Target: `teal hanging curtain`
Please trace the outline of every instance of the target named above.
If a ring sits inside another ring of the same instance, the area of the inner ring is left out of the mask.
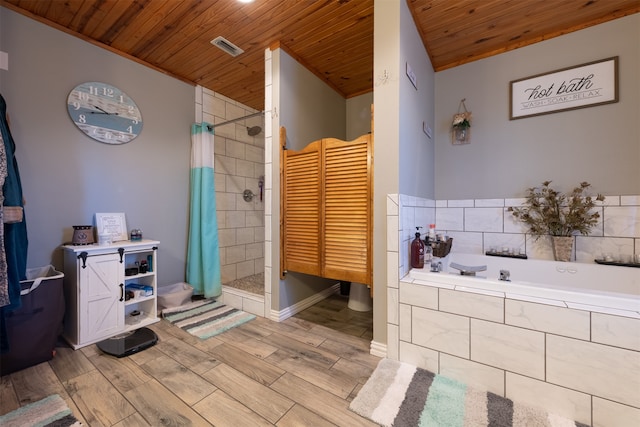
[[[209,124],[205,123],[197,124],[192,124],[191,135],[191,191],[190,216],[186,279],[189,284],[193,286],[195,295],[203,295],[207,298],[218,297],[222,293],[220,258],[214,180],[214,143],[213,130]]]

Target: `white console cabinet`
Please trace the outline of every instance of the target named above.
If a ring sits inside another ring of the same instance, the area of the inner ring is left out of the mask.
[[[64,245],[64,282],[66,306],[64,328],[64,337],[74,349],[80,348],[159,321],[157,314],[157,251],[160,241],[149,240],[123,241],[107,245]],[[146,272],[132,272],[144,262],[148,265]],[[136,285],[146,288],[137,292],[131,292]]]

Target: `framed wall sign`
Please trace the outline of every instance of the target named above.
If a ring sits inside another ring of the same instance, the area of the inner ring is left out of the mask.
[[[128,240],[128,236],[125,217],[125,213],[96,213],[96,227],[98,235],[103,234],[108,234],[112,236],[113,241],[117,241]]]
[[[618,102],[618,56],[516,80],[510,82],[510,120],[539,115]]]
[[[406,64],[406,72],[407,76],[416,90],[417,90],[417,77],[416,75],[410,66],[408,62]]]

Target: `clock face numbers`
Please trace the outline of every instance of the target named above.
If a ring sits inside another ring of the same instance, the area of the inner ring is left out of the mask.
[[[98,82],[88,82],[76,86],[69,94],[67,102],[68,113],[75,124],[80,130],[93,139],[109,144],[123,144],[129,142],[139,135],[142,129],[142,118],[139,110],[134,101],[121,90],[111,85]]]

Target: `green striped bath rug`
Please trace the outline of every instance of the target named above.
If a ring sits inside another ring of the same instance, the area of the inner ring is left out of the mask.
[[[255,319],[255,315],[243,311],[226,305],[213,299],[206,299],[188,303],[179,307],[166,309],[162,311],[163,318],[193,335],[205,340],[249,321]]]
[[[0,426],[7,427],[20,427],[31,426],[54,427],[60,427],[83,426],[74,416],[63,398],[56,394],[53,394],[43,399],[21,407],[4,415],[0,416]]]
[[[479,427],[484,426],[507,427],[586,427],[585,425],[526,405],[520,404],[490,392],[473,389],[462,383],[408,364],[388,359],[382,359],[376,369],[351,403],[349,409],[383,426],[408,427],[436,426],[441,427]]]

